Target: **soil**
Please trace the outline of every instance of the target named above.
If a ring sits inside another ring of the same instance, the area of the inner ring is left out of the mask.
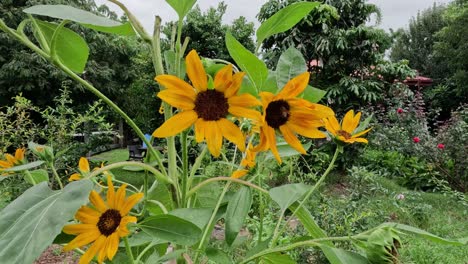
[[[35,264],[77,264],[79,261],[79,255],[76,253],[72,251],[68,252],[63,252],[62,250],[62,246],[54,244],[48,247],[34,263]]]

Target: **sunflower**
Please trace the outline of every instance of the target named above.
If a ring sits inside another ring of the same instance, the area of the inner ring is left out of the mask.
[[[25,148],[19,148],[15,151],[15,155],[7,154],[4,155],[5,160],[0,160],[0,171],[14,167],[20,165],[24,164],[25,152]],[[3,173],[5,174],[0,174],[2,175],[6,175],[9,173]]]
[[[240,72],[235,74],[232,73],[232,65],[226,65],[217,73],[214,79],[214,89],[208,89],[208,83],[207,76],[200,59],[195,50],[193,50],[186,56],[187,74],[192,84],[191,85],[175,76],[169,75],[159,75],[154,79],[160,84],[166,88],[166,89],[158,93],[158,97],[172,106],[177,108],[181,111],[168,120],[160,127],[153,132],[153,136],[161,138],[173,136],[195,124],[195,138],[198,143],[206,140],[210,152],[213,156],[218,157],[222,146],[223,137],[237,145],[241,151],[245,151],[245,138],[241,131],[234,123],[227,119],[229,114],[238,117],[242,117],[256,119],[260,118],[260,114],[256,111],[250,108],[261,104],[254,96],[248,94],[236,95],[243,79],[244,73]]]
[[[346,143],[353,143],[357,142],[368,143],[368,140],[364,138],[359,137],[369,132],[372,129],[368,129],[360,132],[354,133],[359,124],[361,116],[361,111],[354,115],[354,110],[349,110],[345,115],[342,121],[341,126],[335,116],[331,116],[324,120],[326,129],[335,137],[338,141]]]
[[[306,153],[296,134],[311,138],[323,138],[327,136],[317,128],[324,125],[322,119],[334,115],[333,110],[328,107],[319,104],[315,104],[303,99],[295,98],[307,87],[310,73],[306,72],[290,80],[277,95],[267,92],[260,92],[263,109],[263,116],[260,131],[260,142],[254,151],[265,151],[270,149],[278,162],[282,163],[276,145],[276,130],[280,132],[288,144],[302,154]]]
[[[91,191],[89,199],[94,207],[82,206],[74,217],[82,223],[67,225],[63,228],[63,232],[77,236],[63,248],[65,252],[88,244],[95,241],[81,257],[79,263],[89,263],[96,254],[98,262],[101,263],[107,258],[112,260],[118,250],[119,238],[127,236],[130,232],[127,228],[127,224],[131,222],[136,223],[137,219],[133,216],[129,216],[128,214],[132,207],[143,197],[143,193],[137,193],[126,198],[126,185],[122,185],[116,193],[110,175],[106,178],[108,182],[107,201],[106,203],[96,191]]]
[[[252,169],[256,164],[256,156],[257,152],[253,151],[253,147],[249,146],[247,150],[246,150],[244,158],[241,161],[240,166],[243,168],[237,170],[232,173],[231,177],[236,178],[240,178],[246,175],[250,169]]]

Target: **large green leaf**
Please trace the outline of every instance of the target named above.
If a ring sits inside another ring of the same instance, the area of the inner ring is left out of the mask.
[[[282,211],[284,211],[295,202],[301,198],[311,187],[305,184],[301,183],[297,183],[295,184],[288,184],[273,188],[269,190],[270,197],[279,205]]]
[[[236,238],[247,216],[249,211],[252,204],[252,195],[251,191],[249,187],[244,186],[239,189],[231,199],[228,204],[225,219],[225,238],[228,245],[232,244]]]
[[[277,65],[276,72],[277,87],[281,89],[285,86],[286,83],[294,77],[307,71],[306,62],[301,52],[294,47],[290,47],[290,48],[283,52],[280,57]]]
[[[270,253],[272,254],[268,254],[261,257],[261,259],[260,263],[263,264],[294,264],[296,263],[288,254],[274,253]]]
[[[2,172],[18,172],[31,169],[39,166],[43,164],[45,162],[43,161],[35,161],[22,165],[16,166],[6,169],[2,170]]]
[[[190,11],[194,4],[195,4],[196,0],[166,0],[166,1],[177,13],[180,19],[184,18],[186,14]]]
[[[25,180],[29,183],[33,185],[43,182],[48,182],[49,178],[48,172],[47,171],[42,169],[37,169],[39,170],[30,171],[31,179],[28,177],[24,177]]]
[[[317,103],[326,95],[326,91],[308,85],[302,94],[302,98],[313,103]]]
[[[181,218],[167,214],[159,215],[147,218],[138,224],[143,231],[156,238],[160,238],[180,245],[189,246],[194,244],[200,240],[202,233],[201,229],[196,226],[195,224]]]
[[[402,231],[406,233],[410,233],[415,235],[437,243],[453,245],[466,245],[468,241],[468,237],[457,239],[448,239],[437,236],[426,231],[418,228],[402,224],[387,222],[379,226],[379,228],[384,227],[391,227],[397,230]]]
[[[257,39],[257,47],[267,38],[275,34],[283,32],[291,28],[295,25],[307,15],[316,7],[321,4],[317,2],[304,2],[306,1],[292,4],[282,9],[261,24],[256,33]]]
[[[134,35],[135,33],[131,24],[127,22],[123,24],[109,19],[108,18],[96,15],[90,12],[75,8],[70,6],[64,5],[37,5],[22,10],[26,13],[30,14],[46,16],[60,19],[73,21],[81,24],[86,27],[99,31],[108,33],[112,33],[122,35]]]
[[[369,260],[365,257],[357,253],[325,245],[321,245],[320,247],[325,254],[326,254],[327,258],[331,264],[368,264]]]
[[[70,183],[62,190],[52,191],[45,182],[34,186],[29,189],[0,212],[0,259],[2,263],[33,263],[36,258],[53,242],[55,237],[60,234],[63,227],[74,215],[79,208],[88,201],[88,197],[93,185],[90,180],[81,180]]]
[[[155,200],[163,204],[166,209],[171,211],[174,207],[174,206],[171,193],[165,184],[155,181],[148,191],[147,196],[147,200]],[[164,213],[162,209],[156,204],[151,202],[147,202],[146,205],[148,210],[152,215],[156,215]]]
[[[58,58],[63,64],[73,71],[77,73],[83,73],[89,54],[89,48],[85,40],[78,34],[67,28],[62,27],[59,32],[56,36],[55,44],[55,51]],[[57,24],[41,21],[37,20],[39,27],[47,41],[50,47],[54,33],[58,26]]]
[[[209,247],[209,248],[206,249],[205,253],[208,259],[213,262],[219,264],[228,264],[233,263],[232,259],[224,252],[218,249]]]
[[[208,223],[211,216],[213,212],[213,209],[209,208],[178,208],[168,213],[193,223],[194,224],[200,229],[204,229],[205,227]]]
[[[265,85],[268,75],[268,71],[267,67],[263,61],[256,57],[253,53],[248,50],[239,42],[234,38],[230,32],[227,32],[225,39],[227,48],[229,53],[236,63],[247,75],[252,84],[255,88],[257,92],[261,90]]]

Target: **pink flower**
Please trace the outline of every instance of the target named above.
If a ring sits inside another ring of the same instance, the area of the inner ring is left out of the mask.
[[[445,145],[441,143],[440,142],[437,146],[437,148],[442,149],[446,148],[445,147]]]
[[[400,114],[404,112],[405,111],[401,108],[398,108],[397,111],[398,114]]]
[[[396,197],[397,200],[404,200],[405,198],[404,194],[398,194]]]
[[[413,140],[414,143],[416,143],[420,142],[420,138],[418,137],[414,137]]]

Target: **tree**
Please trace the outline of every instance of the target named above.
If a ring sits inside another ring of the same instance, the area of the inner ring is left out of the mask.
[[[437,66],[432,55],[435,38],[435,33],[442,29],[447,24],[443,18],[443,14],[446,8],[444,5],[437,5],[435,2],[432,7],[424,10],[410,20],[408,29],[398,29],[394,34],[394,43],[393,43],[390,57],[394,61],[405,59],[409,61],[409,66],[418,70],[421,75],[434,77],[434,71]]]
[[[206,12],[202,12],[198,5],[189,12],[184,23],[182,31],[182,38],[189,37],[190,41],[187,50],[196,49],[200,56],[211,58],[216,58],[233,62],[224,43],[224,38],[226,31],[230,31],[236,39],[240,41],[245,47],[252,51],[254,50],[255,45],[252,38],[254,31],[254,24],[248,21],[242,16],[234,20],[231,26],[222,23],[222,18],[226,12],[227,6],[224,2],[220,2],[216,8],[210,7]],[[170,39],[172,23],[166,25],[164,32]]]
[[[317,87],[328,91],[327,96],[329,102],[334,102],[334,109],[340,109],[348,108],[353,105],[357,106],[382,100],[391,85],[393,85],[394,79],[403,79],[411,73],[410,69],[402,63],[388,66],[384,59],[384,51],[390,47],[391,39],[389,35],[382,30],[365,24],[374,13],[380,21],[380,12],[376,6],[368,3],[364,0],[326,0],[317,8],[290,30],[273,36],[265,40],[262,47],[269,65],[273,67],[277,62],[282,51],[292,46],[298,48],[309,63],[309,70],[312,74],[311,84]],[[263,5],[257,17],[262,23],[278,11],[286,6],[299,1],[300,0],[271,0]],[[391,71],[383,72],[383,70],[394,68],[405,69],[401,71]],[[398,75],[390,76],[390,72],[398,73]]]

